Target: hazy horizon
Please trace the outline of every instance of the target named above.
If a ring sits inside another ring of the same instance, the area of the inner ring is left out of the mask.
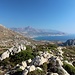
[[[75,0],[0,0],[0,24],[1,24],[9,28],[16,27],[23,27],[30,26],[34,28],[43,29],[49,29],[61,31],[68,33],[70,33],[75,34]]]

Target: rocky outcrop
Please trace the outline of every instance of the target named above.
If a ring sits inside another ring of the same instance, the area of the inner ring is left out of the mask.
[[[1,62],[4,58],[5,59],[9,57],[9,55],[13,55],[20,52],[20,51],[25,50],[26,50],[26,48],[22,43],[21,45],[17,45],[12,47],[3,53],[0,58]]]
[[[71,39],[67,40],[64,44],[66,46],[75,46],[75,39]]]
[[[35,70],[35,66],[33,65],[31,65],[28,70],[30,72]]]
[[[24,70],[27,66],[27,65],[26,61],[23,61],[20,67],[20,69]]]
[[[37,56],[33,59],[32,60],[30,59],[27,60],[22,62],[20,66],[19,63],[17,66],[19,66],[19,68],[23,70],[22,75],[29,75],[27,74],[32,72],[32,71],[36,72],[35,71],[39,70],[43,72],[44,71],[43,67],[40,66],[43,66],[46,62],[47,70],[47,71],[45,75],[71,75],[62,67],[63,65],[63,60],[60,59],[60,57],[63,57],[62,53],[63,55],[62,48],[63,47],[59,47],[57,48],[58,52],[58,56],[53,55],[53,53],[48,51],[43,51],[45,52],[40,51],[38,56]],[[61,50],[61,51],[60,52],[60,50]],[[60,53],[60,54],[59,55],[59,53]],[[68,63],[69,63],[69,62],[68,61]],[[44,67],[45,69],[45,66]]]
[[[63,75],[71,75],[62,67],[63,66],[63,61],[60,58],[59,56],[55,56],[51,54],[46,51],[46,52],[39,52],[39,56],[37,56],[32,60],[31,64],[25,68],[25,70],[23,71],[22,75],[27,75],[29,72],[31,72],[31,71],[35,71],[36,69],[38,69],[42,71],[42,68],[40,68],[39,66],[43,65],[46,62],[46,63],[50,63],[51,64],[50,67],[48,68],[48,71],[49,69],[54,68],[54,69],[57,69],[58,68],[59,72],[58,73],[50,73],[50,75],[58,75],[61,74],[62,71]],[[59,50],[61,50],[61,48],[58,48],[58,50],[61,54],[60,54],[62,56],[63,52]],[[32,65],[30,66],[30,65]],[[51,71],[51,70],[50,71]]]

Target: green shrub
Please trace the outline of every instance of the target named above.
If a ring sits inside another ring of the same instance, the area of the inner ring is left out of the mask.
[[[31,72],[30,72],[26,75],[44,75],[46,74],[42,71],[40,70],[36,70]]]
[[[47,67],[48,69],[47,64],[46,62],[42,65],[41,66],[41,67],[46,75],[47,72]]]
[[[0,61],[0,66],[7,66],[9,63],[9,58],[7,58],[2,61]]]
[[[10,61],[16,64],[21,63],[21,62],[29,59],[29,58],[33,59],[34,57],[31,51],[27,50],[23,51],[22,51],[17,54],[10,56]]]
[[[63,66],[67,72],[71,75],[75,75],[75,67],[71,65],[64,62],[64,65]]]

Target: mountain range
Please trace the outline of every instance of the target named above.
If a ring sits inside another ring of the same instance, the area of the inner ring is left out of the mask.
[[[16,32],[12,30],[7,28],[4,26],[0,24],[0,46],[11,46],[17,43],[27,43],[28,41],[31,42],[32,40],[28,38],[27,38],[21,34]]]
[[[65,33],[60,31],[48,29],[38,29],[28,26],[27,27],[21,28],[9,28],[12,30],[20,33],[27,37],[35,37],[42,36],[46,36],[59,35],[64,35]]]

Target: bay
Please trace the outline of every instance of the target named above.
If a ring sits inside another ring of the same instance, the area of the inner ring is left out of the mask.
[[[64,42],[68,40],[69,39],[75,39],[75,34],[70,34],[72,35],[68,35],[56,36],[43,36],[33,38],[36,40],[40,40],[51,41],[60,41]]]

